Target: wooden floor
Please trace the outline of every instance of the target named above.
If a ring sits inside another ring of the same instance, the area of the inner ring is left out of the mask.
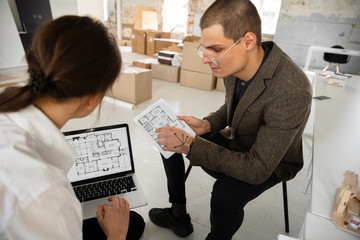
[[[205,239],[209,231],[210,225],[209,216],[210,212],[209,203],[214,179],[197,167],[193,168],[186,183],[188,208],[195,229],[193,234],[186,238],[178,238],[171,231],[157,227],[148,219],[148,211],[154,207],[169,207],[165,175],[159,153],[155,147],[133,122],[133,118],[153,103],[162,98],[167,101],[176,113],[180,115],[191,115],[201,118],[222,105],[224,101],[224,93],[215,90],[210,92],[181,86],[176,83],[153,79],[152,99],[138,105],[133,109],[120,105],[103,101],[101,108],[100,117],[96,111],[87,118],[72,120],[65,125],[62,130],[71,130],[102,125],[108,125],[122,123],[128,123],[130,127],[133,152],[135,158],[136,172],[148,201],[148,206],[134,209],[145,218],[146,226],[142,240],[156,240],[189,239],[195,240]],[[280,183],[247,205],[245,209],[245,216],[243,224],[233,238],[237,240],[265,240],[276,239],[279,234],[285,234],[282,189]],[[297,237],[301,228],[306,213],[310,206],[310,199],[309,190],[305,192],[308,182],[309,172],[309,165],[311,157],[311,136],[304,136],[304,146],[305,166],[294,179],[288,182],[288,195],[290,226],[290,232],[288,236]],[[122,55],[126,65],[134,59],[146,58],[144,56],[131,53],[126,49],[122,49]]]

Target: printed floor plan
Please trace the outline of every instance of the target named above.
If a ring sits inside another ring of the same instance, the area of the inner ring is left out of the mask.
[[[172,120],[160,106],[157,106],[156,108],[141,118],[139,119],[139,123],[143,126],[146,131],[150,134],[153,139],[157,141],[157,135],[155,132],[156,129],[160,127],[173,126],[179,128],[183,128],[186,126],[178,119]]]
[[[175,153],[171,152],[162,150],[162,146],[157,143],[158,135],[155,130],[161,127],[173,126],[174,127],[179,128],[189,133],[193,136],[195,136],[195,134],[191,128],[183,121],[178,119],[176,114],[175,114],[170,106],[163,99],[159,99],[158,101],[154,103],[134,118],[135,123],[151,138],[154,143],[156,147],[165,158],[168,158]]]

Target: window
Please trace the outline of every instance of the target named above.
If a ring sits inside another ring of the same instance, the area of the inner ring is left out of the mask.
[[[162,9],[163,23],[163,27],[162,31],[169,32],[171,31],[176,32],[186,33],[187,29],[188,11],[188,0],[164,0],[163,11]]]
[[[251,0],[256,7],[261,18],[262,24],[262,34],[270,35],[274,35],[275,33],[278,19],[281,6],[281,0]]]

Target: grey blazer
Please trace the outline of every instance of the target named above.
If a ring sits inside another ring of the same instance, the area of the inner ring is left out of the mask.
[[[251,184],[259,184],[265,181],[274,171],[280,181],[292,179],[303,166],[302,145],[302,134],[310,113],[312,97],[312,89],[306,74],[273,42],[264,42],[271,50],[266,60],[258,72],[234,111],[233,100],[236,82],[236,77],[230,76],[225,78],[224,83],[226,88],[225,103],[216,111],[207,116],[211,123],[212,128],[210,134],[220,133],[226,137],[231,139],[230,148],[227,149],[198,136],[195,139],[191,147],[190,164],[194,166],[201,166],[210,170],[218,172]]]

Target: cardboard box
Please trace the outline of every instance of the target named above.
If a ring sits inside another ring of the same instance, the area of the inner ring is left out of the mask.
[[[155,38],[160,38],[161,32],[157,31],[149,30],[147,32],[147,39],[146,37],[147,44],[146,48],[147,52],[145,53],[149,56],[153,56],[156,52],[155,51]]]
[[[142,27],[140,28],[148,30],[149,29],[154,30],[158,30],[158,13],[155,11],[143,11],[142,14]]]
[[[182,59],[182,69],[186,70],[195,71],[202,73],[212,74],[212,71],[208,64],[203,64],[202,59],[195,51],[195,49],[199,46],[200,42],[201,41],[192,41],[194,42],[189,41],[185,41],[184,43]]]
[[[137,30],[133,29],[135,30],[135,34],[136,50],[137,53],[145,55],[146,53],[146,30],[136,29]]]
[[[105,95],[127,102],[131,103],[136,105],[152,98],[152,71],[147,69],[134,67],[126,67],[121,73],[118,79],[114,83],[110,89]]]
[[[155,53],[157,53],[161,50],[163,50],[172,45],[173,44],[177,44],[182,42],[180,40],[170,39],[156,38],[154,39],[155,41]]]
[[[171,33],[169,32],[161,32],[160,38],[170,39],[171,37]]]
[[[131,38],[131,42],[132,52],[136,53],[137,51],[137,45],[135,35],[135,33],[132,33]]]
[[[151,65],[153,76],[151,76],[155,79],[163,80],[173,82],[179,82],[180,78],[180,71],[181,67],[172,66],[163,64],[152,64],[152,67]]]
[[[147,58],[145,59],[135,60],[133,61],[133,65],[134,67],[138,67],[147,69],[151,69],[151,64],[153,63],[157,63],[157,59],[153,58]]]
[[[216,78],[213,74],[209,74],[192,71],[181,69],[180,80],[180,85],[204,90],[212,91],[215,87]]]
[[[135,9],[135,13],[134,28],[137,29],[144,29],[143,26],[143,11],[155,11],[155,8],[153,7],[141,6],[137,6]]]
[[[184,36],[184,33],[174,32],[161,32],[161,34],[160,38],[174,39],[179,40],[183,40]]]
[[[224,82],[224,79],[222,78],[217,78],[216,85],[216,90],[220,91],[225,92],[226,88],[225,90]]]

